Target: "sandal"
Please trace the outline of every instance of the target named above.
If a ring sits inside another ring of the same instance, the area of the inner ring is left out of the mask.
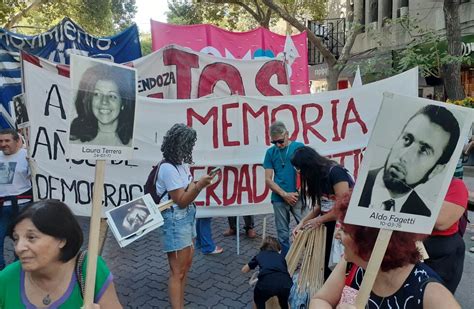
[[[211,253],[206,253],[206,255],[211,255],[220,254],[224,251],[222,247],[216,246],[214,251],[210,252]]]

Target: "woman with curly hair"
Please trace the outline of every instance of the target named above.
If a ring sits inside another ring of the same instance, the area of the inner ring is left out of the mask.
[[[184,308],[184,293],[187,275],[192,263],[192,258],[194,253],[193,240],[196,236],[196,209],[193,202],[203,188],[210,184],[213,176],[205,175],[197,181],[193,181],[189,168],[189,164],[193,164],[192,153],[197,137],[195,130],[183,124],[175,124],[165,134],[161,148],[163,160],[159,168],[156,184],[157,193],[163,202],[172,199],[174,203],[171,208],[163,211],[164,225],[160,227],[161,235],[161,242],[168,258],[171,272],[169,277],[168,286],[169,297],[172,308]]]
[[[120,146],[131,146],[131,142],[133,134],[134,109],[136,92],[135,87],[135,73],[127,69],[99,63],[87,69],[82,76],[76,96],[75,101],[75,105],[77,116],[71,123],[70,132],[70,139],[71,143],[80,144],[85,143],[93,145]]]
[[[432,309],[443,308],[461,308],[447,288],[443,286],[441,278],[428,266],[420,261],[421,255],[416,245],[416,241],[423,239],[424,235],[404,232],[394,231],[392,235],[370,294],[368,302],[365,308],[373,309],[404,308],[428,308]],[[337,201],[334,212],[342,226],[337,236],[344,245],[344,256],[335,268],[323,286],[313,297],[310,304],[310,308],[338,308],[355,309],[354,298],[360,288],[361,283],[377,238],[379,229],[343,223],[350,198],[349,193]]]

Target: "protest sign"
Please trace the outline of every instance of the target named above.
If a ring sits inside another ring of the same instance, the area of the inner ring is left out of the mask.
[[[134,241],[142,237],[162,225],[164,220],[159,209],[159,205],[155,204],[151,196],[147,194],[115,208],[111,209],[106,212],[107,221],[120,247],[124,247]]]
[[[69,125],[69,144],[67,150],[67,157],[77,159],[116,160],[132,159],[136,101],[136,70],[128,67],[76,55],[72,55],[71,78],[74,103],[68,118],[72,120]]]
[[[309,82],[307,49],[307,36],[305,32],[289,36],[280,35],[261,27],[245,32],[233,32],[216,27],[212,25],[176,25],[163,23],[151,20],[152,48],[154,51],[171,44],[176,44],[199,52],[211,54],[215,56],[230,59],[240,59],[245,60],[254,59],[258,59],[262,57],[273,58],[285,54],[288,66],[288,75],[291,82],[291,94],[304,94],[309,93]]]
[[[370,140],[364,155],[364,160],[354,190],[345,220],[349,223],[386,229],[428,234],[432,231],[464,144],[464,138],[467,134],[473,120],[472,110],[454,105],[415,97],[409,97],[386,93]]]
[[[189,49],[173,45],[170,45],[132,62],[127,64],[136,68],[138,73],[138,89],[139,95],[156,98],[175,99],[184,99],[205,97],[207,96],[252,95],[275,96],[289,94],[289,84],[283,56],[273,59],[246,60],[224,59],[203,53],[195,52]]]
[[[266,150],[269,146],[267,125],[276,117],[286,123],[291,137],[315,148],[324,155],[328,155],[356,174],[362,157],[361,150],[366,146],[381,103],[383,91],[390,90],[395,92],[417,94],[417,70],[412,70],[391,78],[357,88],[311,95],[272,97],[243,97],[237,96],[188,100],[158,100],[138,96],[137,106],[136,141],[133,160],[113,160],[107,163],[104,188],[103,204],[106,210],[123,204],[143,195],[143,186],[151,169],[161,158],[160,146],[164,133],[175,123],[180,122],[192,125],[197,131],[198,138],[193,154],[194,166],[190,169],[196,179],[217,165],[222,169],[214,184],[202,191],[196,200],[199,217],[255,214],[272,212],[272,207],[269,198],[269,188],[265,186],[264,171],[261,165]],[[31,153],[38,166],[38,174],[34,181],[41,198],[56,198],[66,202],[77,215],[88,215],[93,185],[93,171],[96,162],[88,160],[67,159],[63,152],[67,143],[68,117],[72,103],[69,80],[63,69],[46,61],[24,57],[26,101],[33,100],[37,104],[29,104],[31,129]]]
[[[91,57],[104,58],[119,63],[135,60],[141,56],[141,50],[138,38],[138,29],[136,24],[113,36],[105,37],[95,37],[88,33],[70,19],[66,17],[58,24],[47,31],[37,35],[29,36],[8,31],[0,28],[0,103],[7,112],[11,114],[9,104],[14,96],[20,94],[22,90],[21,83],[20,52],[24,51],[60,64],[69,64],[69,58],[71,54],[78,54]],[[14,123],[7,122],[2,110],[2,117],[0,117],[0,128],[13,127]]]

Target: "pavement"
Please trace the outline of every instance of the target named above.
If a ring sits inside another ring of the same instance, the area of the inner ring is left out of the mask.
[[[253,290],[248,283],[251,274],[242,274],[240,270],[258,251],[261,238],[251,239],[246,238],[242,229],[240,240],[240,255],[236,255],[236,236],[223,237],[221,233],[227,229],[227,218],[214,218],[212,222],[213,236],[216,243],[224,248],[224,252],[219,255],[203,255],[200,251],[195,252],[191,269],[188,276],[188,281],[185,294],[185,308],[251,308],[253,296]],[[119,247],[111,232],[107,233],[102,255],[113,273],[116,289],[122,305],[126,308],[169,308],[167,290],[167,281],[169,269],[166,256],[162,251],[157,231],[153,231],[134,243],[124,248]],[[469,249],[474,243],[470,238],[474,233],[474,227],[469,226],[464,238],[466,243],[466,255],[464,265],[464,274],[455,296],[463,308],[474,308],[474,297],[472,288],[474,284],[474,253],[470,253]],[[465,180],[470,190],[474,192],[474,168],[465,174]],[[5,245],[7,262],[13,260],[13,249],[12,242],[8,239]],[[276,233],[272,216],[268,216],[266,233],[275,237]],[[262,236],[262,226],[264,215],[255,216],[256,229],[258,236]],[[88,218],[78,217],[86,237],[86,244],[88,233]],[[469,216],[474,224],[474,212],[470,211]]]

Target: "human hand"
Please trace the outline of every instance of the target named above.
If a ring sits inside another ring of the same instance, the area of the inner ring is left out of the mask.
[[[314,229],[319,228],[322,224],[323,223],[320,218],[321,217],[318,217],[311,219],[305,222],[304,226],[303,224],[303,229]]]
[[[93,303],[95,304],[85,305],[82,307],[80,308],[83,309],[100,309],[100,305],[98,304],[97,304]]]
[[[303,224],[305,223],[301,222],[292,230],[292,237],[295,238],[300,230],[303,228]]]
[[[214,177],[214,175],[204,175],[198,180],[196,184],[199,190],[201,190],[206,187],[210,185],[211,184]]]
[[[283,200],[284,198],[285,202],[292,206],[293,206],[297,203],[299,196],[298,192],[285,192],[284,196],[283,194]]]
[[[465,155],[469,155],[470,153],[474,148],[474,141],[470,141],[466,147],[465,148],[464,153]]]

